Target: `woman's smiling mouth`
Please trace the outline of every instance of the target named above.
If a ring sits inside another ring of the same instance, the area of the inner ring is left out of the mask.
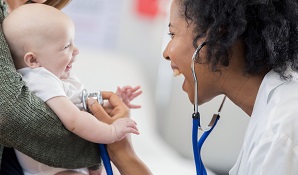
[[[180,75],[181,75],[181,73],[177,66],[171,65],[171,69],[172,67],[174,77],[176,77]]]

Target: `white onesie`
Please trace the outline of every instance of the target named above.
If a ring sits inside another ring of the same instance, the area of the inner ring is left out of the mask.
[[[80,82],[73,72],[70,72],[69,79],[61,80],[56,76],[41,66],[40,68],[30,69],[32,68],[23,68],[16,71],[22,74],[23,79],[26,83],[30,90],[32,92],[39,97],[45,102],[50,99],[54,97],[61,96],[65,96],[69,98],[78,108],[82,109],[81,94],[84,87]],[[20,164],[23,169],[24,175],[53,175],[56,173],[67,170],[69,169],[57,168],[48,166],[39,162],[16,150],[15,150],[18,160]],[[82,173],[88,174],[87,168],[83,168],[74,170]]]

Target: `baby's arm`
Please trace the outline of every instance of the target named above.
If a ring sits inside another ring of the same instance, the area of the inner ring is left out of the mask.
[[[117,89],[116,93],[129,108],[141,108],[141,106],[139,105],[135,105],[130,103],[130,102],[141,94],[142,94],[142,91],[140,90],[140,86],[137,86],[133,88],[130,86],[125,86],[121,88],[119,87],[117,87]]]
[[[68,130],[85,139],[92,142],[108,144],[122,139],[128,133],[139,134],[138,130],[134,121],[129,118],[121,118],[117,120],[110,125],[100,121],[89,113],[84,111],[80,111],[67,97],[59,96],[50,99],[46,102],[50,107],[58,116],[64,125]]]

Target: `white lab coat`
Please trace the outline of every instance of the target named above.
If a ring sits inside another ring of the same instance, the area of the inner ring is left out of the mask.
[[[231,175],[298,175],[298,79],[298,75],[294,73],[294,79],[288,82],[280,79],[279,75],[273,71],[270,71],[265,77],[261,84],[256,100],[249,124],[245,136],[243,145],[236,163],[229,173]]]

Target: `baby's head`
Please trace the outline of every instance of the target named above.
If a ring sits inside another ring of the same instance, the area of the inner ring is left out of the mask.
[[[11,12],[3,21],[3,31],[11,52],[15,65],[17,69],[27,67],[35,68],[38,67],[44,67],[59,77],[66,71],[71,68],[71,64],[75,59],[75,57],[78,52],[77,48],[74,45],[74,35],[75,31],[73,23],[69,17],[59,10],[50,6],[36,3],[37,4],[27,4],[20,7]]]

